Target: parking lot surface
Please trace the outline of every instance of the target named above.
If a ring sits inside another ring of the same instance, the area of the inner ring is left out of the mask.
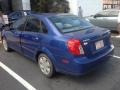
[[[7,66],[8,68],[18,75],[34,88],[34,89],[39,90],[120,90],[120,51],[120,39],[115,37],[111,39],[115,46],[114,56],[111,56],[109,60],[106,60],[106,62],[102,63],[100,67],[95,71],[88,74],[84,76],[80,76],[78,77],[66,75],[60,74],[56,74],[58,75],[51,79],[49,79],[44,77],[41,73],[37,65],[37,63],[31,61],[25,57],[13,51],[8,53],[4,51],[1,44],[0,45],[0,62]],[[17,80],[2,67],[0,65],[0,90],[27,90],[27,86],[22,85],[22,81],[21,83]]]

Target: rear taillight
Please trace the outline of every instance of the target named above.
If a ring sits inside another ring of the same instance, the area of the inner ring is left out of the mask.
[[[70,53],[76,56],[83,55],[84,55],[84,51],[80,41],[75,39],[70,39],[69,41],[68,39],[67,46]]]

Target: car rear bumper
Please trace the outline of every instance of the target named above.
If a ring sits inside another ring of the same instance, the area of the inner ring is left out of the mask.
[[[111,48],[103,54],[98,57],[94,58],[90,58],[84,57],[82,59],[80,58],[79,60],[79,58],[72,60],[75,62],[71,63],[73,64],[69,66],[71,66],[71,71],[65,73],[68,73],[66,74],[77,75],[83,75],[88,73],[89,72],[94,70],[94,68],[95,70],[97,66],[101,64],[101,62],[108,60],[109,60],[110,56],[111,55],[112,55],[114,50],[114,46],[112,45],[111,44]]]

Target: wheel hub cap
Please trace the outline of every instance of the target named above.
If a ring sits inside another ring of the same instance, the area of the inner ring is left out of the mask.
[[[48,74],[50,73],[50,64],[47,59],[46,57],[41,57],[39,61],[39,64],[42,72],[47,75]]]

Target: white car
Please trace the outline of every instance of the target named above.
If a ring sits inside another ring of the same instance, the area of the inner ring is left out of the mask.
[[[100,27],[107,28],[110,30],[119,32],[120,34],[120,10],[114,9],[107,9],[109,10],[104,10],[96,14],[86,18],[87,19],[93,24]]]

